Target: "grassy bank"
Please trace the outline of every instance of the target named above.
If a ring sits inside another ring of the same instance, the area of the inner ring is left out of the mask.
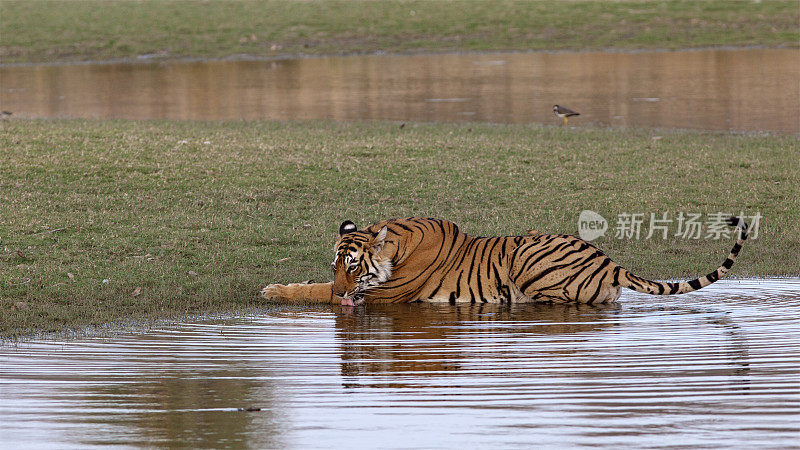
[[[112,2],[97,0],[75,1],[5,0],[0,3],[0,60],[4,63],[35,62],[56,62],[134,58],[143,55],[159,58],[215,58],[237,55],[264,57],[375,52],[430,52],[434,51],[600,49],[673,49],[714,46],[797,46],[800,39],[800,9],[795,1],[752,0],[660,1],[440,1],[390,0],[374,1],[202,1],[120,0]]]
[[[796,138],[784,136],[737,136],[713,133],[560,128],[471,124],[410,124],[401,129],[392,123],[219,123],[108,121],[11,121],[2,122],[0,149],[0,336],[8,337],[35,330],[51,331],[136,317],[141,319],[223,310],[260,304],[255,294],[265,283],[328,279],[331,251],[338,225],[346,218],[363,225],[384,218],[411,215],[435,216],[454,220],[470,235],[521,234],[532,227],[542,231],[576,233],[578,212],[587,208],[598,212],[614,223],[619,213],[698,213],[760,211],[763,216],[758,239],[748,243],[734,269],[735,276],[796,275],[800,262],[800,212],[797,164],[788,164],[800,149]],[[615,239],[612,232],[595,242],[617,261],[643,276],[662,278],[701,275],[721,262],[732,244],[731,239]]]

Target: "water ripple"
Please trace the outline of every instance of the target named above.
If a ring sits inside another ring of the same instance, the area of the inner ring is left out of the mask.
[[[649,448],[678,447],[741,447],[784,448],[798,445],[800,402],[800,279],[779,280],[724,280],[698,292],[673,298],[625,292],[620,305],[598,308],[571,305],[473,306],[422,305],[371,306],[348,313],[337,307],[280,310],[261,316],[206,319],[160,327],[144,333],[129,333],[64,342],[43,340],[0,347],[0,441],[2,445],[73,447],[92,445],[239,447],[472,448],[481,446],[524,447],[599,446]]]

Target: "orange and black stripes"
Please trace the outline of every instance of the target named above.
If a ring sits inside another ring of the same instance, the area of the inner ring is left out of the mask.
[[[731,217],[725,222],[730,226],[737,227],[739,231],[739,236],[730,253],[723,263],[714,271],[704,276],[685,282],[672,283],[668,282],[658,282],[647,280],[632,274],[623,268],[617,265],[615,282],[621,286],[630,288],[639,292],[661,295],[681,294],[694,291],[709,285],[723,277],[728,273],[748,236],[748,225],[741,218]]]
[[[419,301],[468,302],[473,303],[542,301],[600,303],[616,301],[621,287],[653,294],[679,294],[699,289],[716,281],[729,271],[747,236],[747,224],[734,217],[727,222],[741,229],[739,238],[723,264],[710,274],[686,282],[666,283],[653,281],[638,277],[615,263],[594,245],[572,235],[550,235],[535,233],[523,236],[491,237],[474,237],[463,234],[453,222],[427,218],[407,218],[380,222],[358,232],[350,221],[342,224],[336,252],[335,269],[353,272],[349,277],[336,272],[338,283],[345,287],[334,287],[334,295],[338,292],[364,296],[368,302],[408,302]],[[373,282],[380,277],[381,283]]]

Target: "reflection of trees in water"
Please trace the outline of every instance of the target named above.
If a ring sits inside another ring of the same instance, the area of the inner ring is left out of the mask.
[[[613,326],[607,319],[618,306],[594,307],[585,305],[557,304],[500,305],[492,304],[458,305],[436,305],[413,304],[409,305],[370,305],[336,317],[336,326],[342,348],[341,372],[348,383],[358,376],[390,375],[397,378],[398,383],[380,384],[384,386],[403,386],[402,378],[410,374],[415,379],[459,370],[466,359],[481,359],[512,358],[521,351],[514,345],[533,335],[539,336],[538,341],[546,344],[547,336],[579,335],[574,338],[585,342],[590,332]],[[530,350],[542,354],[565,353],[564,349],[552,350],[543,346]]]
[[[209,448],[234,447],[250,447],[273,448],[282,446],[279,418],[275,416],[274,386],[263,377],[263,372],[244,365],[234,357],[227,361],[220,358],[218,353],[204,357],[201,350],[183,353],[179,343],[170,343],[169,339],[180,339],[170,334],[163,336],[142,336],[142,340],[157,341],[145,343],[163,352],[171,349],[180,355],[155,357],[164,359],[160,369],[151,364],[141,364],[141,355],[128,364],[123,362],[120,368],[125,374],[123,381],[106,384],[90,384],[92,391],[85,394],[86,401],[101,410],[110,409],[107,414],[90,416],[89,420],[102,425],[95,436],[87,437],[83,429],[80,441],[87,444],[111,444],[200,447]],[[253,406],[262,408],[257,412],[236,411],[237,408],[247,408]],[[121,433],[107,433],[108,426],[121,428]],[[138,348],[145,354],[147,348]]]

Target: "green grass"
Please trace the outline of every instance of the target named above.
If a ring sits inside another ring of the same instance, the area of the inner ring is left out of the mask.
[[[276,122],[50,121],[2,121],[0,136],[0,336],[13,337],[36,331],[62,331],[86,325],[231,310],[261,305],[256,292],[267,283],[328,279],[332,248],[340,222],[350,218],[362,226],[385,218],[415,215],[448,218],[475,235],[520,234],[531,228],[554,233],[576,233],[578,212],[591,208],[614,222],[618,213],[761,211],[759,238],[748,242],[733,270],[735,276],[797,275],[800,264],[800,169],[793,163],[800,148],[796,137],[653,130],[583,129],[513,125],[459,124],[408,124],[402,129],[391,123]],[[595,242],[615,260],[643,277],[690,277],[713,270],[726,256],[733,240],[680,239],[620,240],[608,236]]]
[[[3,0],[0,4],[0,60],[4,63],[55,62],[135,58],[141,55],[154,55],[158,58],[216,58],[238,55],[262,57],[378,52],[411,52],[520,50],[675,49],[714,46],[797,46],[800,39],[800,9],[796,0],[754,2],[749,0],[663,1],[462,1],[366,0],[330,1],[173,1],[153,0],[79,1]]]

